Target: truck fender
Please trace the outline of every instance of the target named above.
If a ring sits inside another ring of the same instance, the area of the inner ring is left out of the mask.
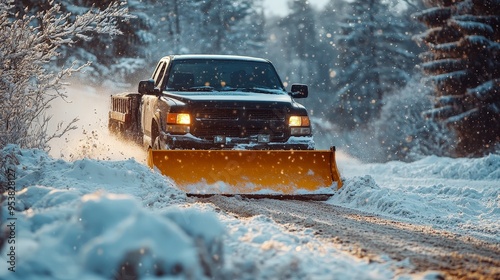
[[[161,140],[161,134],[163,130],[162,128],[162,124],[161,115],[159,111],[157,111],[153,116],[151,123],[151,136],[150,134],[151,140],[151,144],[150,142],[151,147],[154,147],[155,145],[156,138],[160,137],[159,140]]]

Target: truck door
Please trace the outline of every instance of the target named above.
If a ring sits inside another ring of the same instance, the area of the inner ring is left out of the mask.
[[[153,117],[157,107],[158,96],[154,95],[143,95],[141,101],[141,122],[142,130],[145,136],[152,137],[151,132],[152,123]],[[152,78],[155,82],[155,87],[160,88],[160,83],[165,73],[168,64],[168,60],[161,60],[158,64],[153,74]],[[150,139],[150,141],[154,141],[154,139]]]

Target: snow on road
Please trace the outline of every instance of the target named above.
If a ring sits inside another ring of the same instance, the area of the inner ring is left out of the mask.
[[[2,158],[16,158],[17,162],[7,162],[8,167],[14,170],[18,192],[12,195],[16,202],[14,209],[8,207],[8,192],[2,206],[3,230],[9,222],[9,218],[16,218],[12,238],[15,243],[13,263],[9,264],[10,246],[3,246],[0,255],[0,279],[101,279],[118,276],[136,275],[165,275],[199,279],[205,277],[214,276],[245,279],[291,277],[299,280],[305,276],[328,276],[332,273],[347,278],[383,279],[394,276],[389,264],[373,265],[342,252],[333,246],[327,246],[314,239],[312,231],[302,230],[296,233],[284,232],[282,227],[265,216],[242,220],[223,214],[218,215],[215,208],[202,204],[194,204],[175,188],[169,180],[134,160],[108,161],[85,159],[69,162],[49,157],[46,153],[35,150],[20,150],[14,146],[10,146],[2,151]],[[127,262],[140,264],[135,269],[123,265]]]
[[[402,267],[411,270],[413,265],[407,260],[397,261],[382,255],[376,262],[360,259],[340,248],[334,243],[318,239],[316,230],[298,225],[284,225],[265,215],[256,215],[245,218],[237,218],[221,211],[211,204],[194,203],[175,188],[172,182],[134,160],[108,161],[85,159],[70,162],[52,158],[43,152],[32,150],[21,150],[12,146],[2,152],[2,156],[15,155],[20,164],[15,168],[17,192],[14,215],[17,219],[15,233],[16,273],[10,273],[8,260],[9,246],[3,246],[0,256],[0,277],[16,279],[52,279],[79,278],[100,279],[130,273],[205,277],[204,275],[246,279],[265,278],[327,278],[335,275],[341,279],[434,278],[439,273],[430,271],[420,275],[397,273]],[[499,200],[497,179],[482,180],[482,190],[474,179],[465,187],[435,184],[428,186],[404,186],[387,184],[388,178],[379,185],[371,175],[353,176],[348,172],[377,170],[382,165],[366,165],[359,163],[344,171],[346,178],[345,188],[323,205],[339,205],[427,225],[498,242]],[[440,206],[432,205],[433,199],[426,197],[443,195],[457,206],[461,200],[468,200],[460,206],[461,216],[447,204]],[[142,270],[122,268],[125,260],[140,261]],[[2,206],[2,219],[5,225],[10,214],[6,199]],[[434,165],[449,166],[449,159],[433,158]],[[434,185],[449,189],[443,192],[426,190]],[[474,166],[479,167],[492,156],[477,160]],[[411,165],[400,163],[397,170],[403,170]],[[204,258],[211,261],[199,259],[198,252],[205,252]],[[447,175],[435,175],[437,182]],[[474,184],[474,195],[469,195]],[[179,240],[171,244],[165,241]]]
[[[240,279],[286,278],[295,279],[437,279],[441,273],[433,271],[411,272],[414,265],[407,259],[397,260],[381,253],[376,260],[361,258],[338,245],[336,241],[319,238],[317,231],[307,227],[309,217],[300,224],[284,224],[273,219],[271,215],[235,216],[209,203],[199,203],[176,189],[174,183],[144,166],[145,153],[139,148],[109,137],[106,132],[107,98],[94,92],[80,92],[81,103],[60,107],[64,119],[88,109],[93,116],[83,121],[83,126],[66,139],[54,145],[50,155],[36,150],[24,150],[11,146],[1,151],[3,181],[16,187],[17,193],[4,192],[1,212],[2,230],[5,234],[0,243],[0,279],[101,279],[134,277],[140,275],[146,278],[158,277]],[[500,155],[491,155],[478,159],[456,159],[429,157],[413,163],[390,162],[385,164],[364,164],[340,153],[337,164],[345,181],[345,187],[320,207],[345,207],[411,224],[447,231],[462,238],[467,236],[493,244],[493,250],[500,252]],[[296,215],[279,209],[270,209],[281,215]],[[15,199],[15,206],[7,204]]]
[[[334,205],[338,205],[373,213],[380,214],[424,225],[431,225],[436,228],[449,230],[456,233],[491,239],[495,242],[500,242],[500,155],[493,154],[483,158],[473,159],[457,159],[433,157],[428,157],[412,163],[392,162],[381,164],[362,164],[352,159],[340,160],[339,165],[343,176],[349,178],[341,192],[331,198],[327,203]]]

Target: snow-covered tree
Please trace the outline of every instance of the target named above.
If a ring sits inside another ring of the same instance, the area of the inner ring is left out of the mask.
[[[154,33],[157,36],[153,36],[152,41],[149,45],[149,49],[152,49],[155,54],[156,52],[156,61],[161,54],[157,54],[160,52],[166,52],[168,49],[171,53],[178,54],[183,53],[183,46],[182,44],[183,34],[186,26],[180,22],[188,11],[192,10],[192,3],[180,0],[173,0],[171,1],[156,1],[153,5],[153,9],[149,8],[144,14],[148,14],[153,17],[150,19],[157,19],[156,21],[152,21]]]
[[[290,13],[282,17],[276,16],[272,16],[267,19],[265,30],[267,39],[264,49],[267,57],[271,59],[278,70],[282,78],[286,84],[300,82],[308,84],[314,91],[323,90],[328,86],[328,70],[330,67],[326,57],[329,53],[324,51],[324,47],[327,43],[320,38],[324,34],[318,35],[318,25],[317,21],[319,12],[314,9],[308,1],[302,0],[289,0],[288,5]],[[311,99],[303,101],[309,103]]]
[[[65,47],[62,57],[59,61],[59,65],[64,65],[64,61],[86,61],[90,60],[95,62],[85,72],[84,79],[100,84],[109,80],[117,82],[126,82],[138,71],[145,67],[147,60],[151,58],[151,54],[148,51],[147,43],[151,42],[152,20],[148,14],[149,10],[149,5],[153,5],[154,0],[128,0],[120,3],[121,7],[126,7],[133,16],[127,20],[118,20],[116,24],[121,33],[114,36],[103,36],[95,32],[88,32],[89,40],[81,40],[75,43],[75,46],[69,47]],[[69,1],[62,1],[61,4],[67,11],[72,13],[72,20],[89,10],[91,8],[104,9],[117,0],[106,0],[102,1],[86,0],[71,0]]]
[[[439,119],[454,129],[458,136],[457,156],[480,155],[490,151],[500,140],[500,1],[494,0],[489,1],[469,0],[455,1],[433,0],[425,0],[431,8],[415,14],[415,18],[425,24],[429,28],[426,32],[415,38],[429,47],[429,51],[421,55],[424,61],[422,65],[424,72],[428,74],[435,87],[436,100],[434,109],[426,112],[427,116]]]
[[[314,81],[317,70],[315,57],[316,49],[316,29],[314,12],[309,2],[305,0],[290,0],[288,4],[290,12],[279,24],[286,29],[286,34],[284,37],[284,44],[288,46],[288,50],[289,52],[287,62],[296,65],[296,80],[303,80]]]
[[[374,122],[372,131],[380,144],[381,154],[377,160],[395,160],[412,161],[428,155],[449,156],[454,147],[453,133],[440,123],[432,119],[426,118],[422,115],[422,111],[432,108],[432,88],[421,82],[421,75],[416,75],[396,94],[385,97],[384,104],[381,111],[380,119]]]
[[[264,40],[260,27],[264,22],[260,1],[240,0],[236,1],[224,0],[192,0],[190,5],[192,9],[184,14],[183,18],[187,19],[185,26],[190,26],[183,33],[187,40],[184,45],[193,51],[202,53],[223,54],[244,54],[256,48],[260,49]]]
[[[160,1],[148,10],[156,20],[153,30],[157,39],[148,47],[163,55],[169,53],[199,53],[222,54],[238,54],[255,55],[263,46],[265,40],[263,31],[264,19],[262,4],[262,0],[255,1],[245,0],[232,1],[226,0],[222,1],[208,0],[173,0],[169,1]]]
[[[385,1],[377,0],[359,0],[350,3],[351,10],[343,20],[341,34],[336,36],[336,46],[340,52],[339,58],[336,62],[338,70],[335,77],[337,89],[336,100],[333,105],[332,116],[343,124],[343,128],[349,130],[367,127],[370,121],[375,120],[379,115],[384,95],[404,86],[411,77],[411,73],[415,63],[415,55],[410,49],[411,35],[408,31],[410,25],[407,19],[396,14],[390,9]]]
[[[123,7],[127,7],[133,17],[126,21],[117,21],[118,27],[124,34],[111,37],[107,36],[98,36],[92,31],[88,31],[84,34],[92,38],[87,41],[79,41],[70,47],[62,46],[60,50],[61,54],[58,58],[58,66],[63,67],[70,61],[95,61],[87,70],[84,78],[88,82],[99,84],[103,81],[114,81],[135,84],[138,76],[150,75],[147,65],[154,65],[161,56],[174,53],[210,53],[256,55],[262,50],[265,41],[264,32],[264,18],[262,0],[215,1],[197,0],[171,0],[167,1],[151,0],[128,0],[120,3]],[[70,22],[92,7],[101,9],[110,4],[111,0],[100,1],[84,0],[69,0],[60,2],[61,11],[71,13]],[[50,6],[50,1],[24,0],[16,3],[15,10],[22,15],[33,15],[37,12],[47,10]]]
[[[151,41],[151,20],[149,14],[144,9],[150,9],[149,5],[157,1],[151,0],[130,0],[120,3],[121,7],[126,8],[135,16],[126,20],[119,20],[115,23],[123,33],[115,36],[103,36],[92,30],[86,30],[84,34],[89,40],[78,40],[71,46],[60,46],[60,54],[57,58],[57,67],[68,67],[68,62],[78,61],[80,62],[93,61],[82,78],[88,83],[99,84],[107,80],[124,81],[138,69],[143,68],[145,64],[144,60],[148,58],[148,52],[149,48],[145,47],[147,42]],[[103,10],[116,0],[97,1],[89,0],[69,0],[67,1],[56,1],[60,7],[61,12],[69,14],[68,21],[73,23],[80,16],[92,8]],[[25,0],[16,3],[15,11],[29,16],[49,10],[53,1]],[[34,24],[40,24],[35,19]]]
[[[343,0],[330,0],[320,12],[315,16],[316,20],[316,28],[318,37],[316,41],[317,49],[315,56],[318,62],[318,68],[317,81],[319,89],[325,92],[331,92],[333,89],[333,85],[337,74],[340,70],[336,62],[340,54],[340,53],[336,45],[335,39],[340,32],[342,15],[346,14],[349,8],[348,3]]]
[[[56,131],[52,134],[48,133],[51,116],[46,113],[52,101],[58,98],[66,98],[63,88],[63,79],[78,71],[88,64],[80,64],[74,63],[57,71],[53,71],[49,66],[59,55],[62,47],[74,45],[77,40],[86,40],[91,38],[86,35],[90,30],[102,34],[116,35],[121,33],[116,26],[117,18],[128,18],[127,10],[116,3],[111,4],[104,10],[91,9],[70,21],[71,14],[63,12],[59,4],[49,3],[50,8],[31,16],[24,15],[18,19],[12,12],[12,1],[1,0],[0,5],[0,73],[0,150],[9,143],[18,145],[23,148],[32,148],[49,149],[48,142],[74,128],[75,119],[66,124],[59,123]]]

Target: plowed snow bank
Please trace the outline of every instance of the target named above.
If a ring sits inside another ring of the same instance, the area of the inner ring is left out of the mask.
[[[490,238],[500,242],[500,155],[490,155],[484,158],[468,159],[457,159],[430,157],[412,163],[392,162],[384,164],[349,164],[349,158],[339,164],[341,172],[345,178],[344,187],[331,198],[327,203],[387,216],[426,225],[431,225],[437,228],[450,230],[462,234],[471,234],[477,237]]]

